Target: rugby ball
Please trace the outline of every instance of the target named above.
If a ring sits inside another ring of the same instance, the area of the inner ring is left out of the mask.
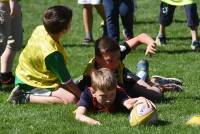
[[[143,124],[151,124],[156,122],[158,117],[157,118],[157,113],[155,109],[149,108],[147,108],[143,105],[145,104],[138,104],[138,105],[134,107],[130,113],[129,120],[129,122],[132,127]]]

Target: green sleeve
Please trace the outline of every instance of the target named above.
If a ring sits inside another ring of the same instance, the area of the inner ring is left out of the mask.
[[[56,75],[61,82],[61,83],[65,83],[70,80],[71,80],[71,77],[65,64],[63,55],[59,52],[57,52],[57,51],[49,55],[45,58],[45,62],[47,69]]]

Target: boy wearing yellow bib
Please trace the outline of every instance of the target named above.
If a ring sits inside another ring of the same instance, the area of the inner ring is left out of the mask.
[[[197,6],[195,2],[195,0],[161,0],[160,9],[160,28],[159,33],[156,39],[157,44],[160,45],[166,44],[166,38],[165,27],[169,26],[172,22],[174,13],[176,6],[184,6],[187,18],[187,22],[189,28],[190,27],[191,32],[192,40],[191,48],[194,50],[200,50],[200,43],[198,39],[198,28],[199,22],[197,10]]]
[[[43,103],[47,104],[55,103],[68,104],[76,101],[80,96],[80,92],[78,88],[74,83],[66,67],[67,57],[64,48],[60,43],[60,39],[65,33],[69,31],[71,24],[72,14],[72,10],[67,7],[61,6],[53,6],[46,10],[43,16],[43,25],[37,26],[33,32],[26,46],[22,52],[19,58],[19,62],[16,69],[16,79],[15,83],[16,85],[8,99],[9,102],[16,104],[27,103],[27,102],[36,103]]]

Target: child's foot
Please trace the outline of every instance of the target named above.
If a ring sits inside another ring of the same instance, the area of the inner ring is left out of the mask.
[[[22,104],[30,102],[29,101],[29,99],[30,95],[28,94],[23,93],[20,88],[21,87],[17,86],[11,91],[11,93],[8,99],[6,100],[9,102],[13,104]]]
[[[89,44],[94,42],[94,40],[90,38],[85,38],[82,43],[84,45],[89,45]]]
[[[161,76],[155,75],[151,77],[150,80],[153,84],[158,85],[173,84],[182,85],[183,83],[180,79],[176,78],[168,78]]]
[[[200,42],[196,40],[197,41],[193,41],[191,45],[192,50],[196,51],[200,51]]]
[[[163,85],[160,86],[162,90],[162,92],[165,92],[170,91],[174,92],[174,91],[178,92],[182,92],[183,90],[183,88],[179,85],[172,83]]]
[[[163,36],[159,35],[157,36],[155,41],[158,46],[161,46],[166,45],[166,36]]]

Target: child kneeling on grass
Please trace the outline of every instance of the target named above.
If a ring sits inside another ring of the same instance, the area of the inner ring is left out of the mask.
[[[19,58],[19,62],[16,69],[16,79],[15,83],[16,85],[9,96],[8,101],[15,104],[31,102],[32,103],[43,103],[47,104],[56,103],[66,104],[76,102],[80,95],[80,91],[78,87],[74,84],[66,66],[67,57],[64,48],[61,44],[59,40],[64,34],[68,32],[71,26],[72,14],[72,10],[66,6],[53,6],[49,8],[44,12],[43,19],[43,25],[37,26],[29,40],[26,46],[22,52]]]
[[[143,97],[133,98],[129,98],[125,91],[121,88],[117,86],[117,80],[114,73],[110,70],[106,68],[101,68],[97,70],[92,70],[91,75],[91,87],[85,88],[81,95],[79,105],[77,109],[75,111],[75,119],[82,122],[93,125],[98,125],[102,124],[98,121],[87,116],[86,113],[87,111],[98,112],[109,112],[109,113],[117,111],[124,108],[130,110],[135,106],[138,104],[143,103],[146,107],[151,108],[155,108],[155,105],[149,100]]]

